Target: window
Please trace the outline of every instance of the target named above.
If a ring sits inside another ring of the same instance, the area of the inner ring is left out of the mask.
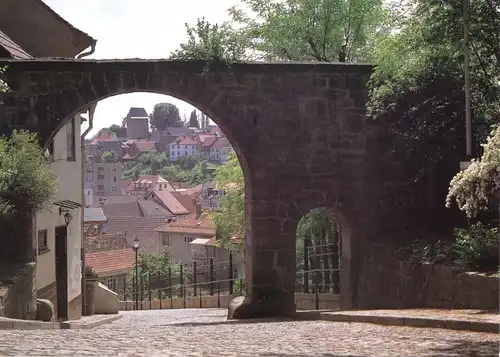
[[[87,177],[87,182],[90,182],[88,183],[92,182],[92,177],[90,176]]]
[[[117,292],[117,279],[115,278],[108,278],[107,281],[107,287],[111,290],[115,292]]]
[[[104,167],[100,166],[98,166],[98,172],[103,172],[104,171]]]
[[[171,236],[166,234],[162,234],[162,245],[165,246],[171,246]]]
[[[66,126],[67,141],[66,139],[67,159],[69,161],[75,161],[76,157],[75,133],[75,120],[73,117],[68,123]]]
[[[189,246],[189,244],[195,239],[192,237],[186,236],[184,237],[185,243],[186,244],[184,245]]]
[[[104,185],[99,185],[98,184],[97,189],[101,191],[102,190],[104,190]]]
[[[48,245],[47,234],[47,230],[41,230],[39,231],[38,232],[38,254],[40,254],[48,251],[49,250]]]
[[[97,178],[97,180],[102,181],[104,180],[104,175],[98,175]]]
[[[116,192],[116,187],[112,187],[111,190],[111,192]]]
[[[112,179],[113,182],[116,182],[117,180],[116,176],[115,175]]]
[[[113,172],[116,172],[116,170],[117,172],[116,167],[114,167],[110,170]]]
[[[86,170],[86,172],[93,172],[93,170],[94,172],[93,167],[87,167]]]

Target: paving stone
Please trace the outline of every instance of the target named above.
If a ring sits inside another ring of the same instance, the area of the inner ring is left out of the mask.
[[[499,355],[498,334],[393,326],[384,326],[362,323],[278,320],[226,321],[227,311],[222,309],[184,309],[178,310],[133,311],[123,313],[124,317],[112,323],[89,330],[14,330],[1,332],[0,356],[145,356],[280,356],[317,357],[406,356],[432,357],[445,356],[468,356],[495,357]]]

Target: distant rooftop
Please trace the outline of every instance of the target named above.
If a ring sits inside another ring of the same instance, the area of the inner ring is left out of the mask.
[[[138,118],[142,119],[144,118],[148,118],[148,115],[145,109],[140,107],[131,107],[128,114],[127,115],[128,118]]]

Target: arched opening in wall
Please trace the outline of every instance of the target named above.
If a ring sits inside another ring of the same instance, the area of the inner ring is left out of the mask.
[[[101,233],[100,240],[122,234],[130,247],[137,236],[140,242],[140,253],[158,256],[162,259],[168,257],[169,263],[162,266],[183,264],[183,270],[173,267],[174,271],[183,271],[182,279],[177,273],[175,284],[190,282],[183,294],[191,295],[200,290],[204,281],[222,281],[217,285],[221,294],[229,293],[231,279],[242,277],[244,273],[243,260],[243,245],[245,233],[245,175],[240,163],[243,159],[238,149],[238,145],[219,118],[211,117],[208,111],[166,95],[141,92],[111,96],[98,102],[93,111],[86,108],[79,108],[78,113],[83,112],[87,120],[81,127],[82,133],[90,129],[85,139],[84,152],[84,187],[93,197],[84,200],[87,206],[100,207],[107,219],[106,231]],[[132,283],[133,279],[129,277],[127,284],[120,282],[110,286],[119,290],[121,284],[128,292],[126,296],[130,299],[134,293],[127,290],[139,291]],[[168,272],[164,270],[162,284],[154,287],[153,296],[157,295],[157,289],[168,289]],[[182,234],[172,226],[182,226]],[[66,124],[59,128],[59,132],[66,130]],[[93,252],[86,250],[87,255]]]
[[[296,275],[297,309],[340,309],[341,275],[342,235],[342,229],[339,221],[334,215],[330,209],[323,207],[313,209],[307,214],[302,217],[298,224],[296,232]]]

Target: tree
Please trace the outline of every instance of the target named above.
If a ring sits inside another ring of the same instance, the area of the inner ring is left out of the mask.
[[[484,151],[482,157],[478,160],[474,160],[468,168],[458,173],[451,181],[448,195],[446,201],[447,208],[451,206],[454,198],[460,210],[464,211],[468,217],[472,218],[477,215],[479,211],[488,208],[488,204],[491,197],[500,194],[500,127],[496,127],[491,134],[484,146]]]
[[[355,62],[369,59],[374,39],[380,32],[386,33],[387,12],[381,0],[242,0],[243,7],[250,10],[249,14],[235,6],[230,9],[233,21],[243,28],[239,32],[244,34],[253,52],[258,54],[266,60]]]
[[[203,113],[202,112],[200,120],[201,122],[201,128],[203,129],[207,129],[209,124],[209,118]]]
[[[400,23],[399,30],[378,39],[373,57],[377,65],[370,81],[370,99],[368,105],[368,113],[373,119],[386,120],[393,132],[391,158],[394,170],[403,169],[419,180],[440,163],[457,160],[457,155],[464,153],[465,141],[465,131],[463,77],[463,25],[462,4],[461,0],[444,0],[438,3],[428,0],[417,0],[412,3],[412,9]],[[476,146],[475,155],[479,154],[479,143],[483,142],[490,130],[491,124],[498,120],[500,87],[498,81],[500,50],[498,36],[496,29],[500,27],[500,19],[497,5],[494,11],[489,5],[493,2],[499,6],[498,0],[473,0],[470,7],[471,59],[470,68],[472,85],[471,92],[473,112],[473,123]]]
[[[218,190],[224,190],[225,194],[221,199],[221,210],[209,213],[216,228],[216,235],[218,244],[225,247],[230,246],[231,238],[236,237],[240,238],[245,236],[245,230],[244,191],[245,187],[244,176],[238,160],[234,152],[229,158],[227,163],[217,168],[215,172],[215,180]]]
[[[114,152],[112,151],[105,151],[101,156],[101,162],[106,163],[111,163],[116,162],[116,157]]]
[[[200,127],[198,119],[198,116],[196,110],[193,110],[190,115],[189,122],[188,128],[189,127],[199,128]]]
[[[194,60],[237,62],[246,58],[246,51],[249,46],[248,37],[244,36],[243,32],[233,29],[229,23],[217,24],[211,24],[203,18],[197,20],[196,26],[192,26],[185,24],[188,38],[188,42],[180,44],[180,48],[170,55],[170,59],[187,60]]]
[[[154,106],[153,112],[150,115],[150,124],[152,129],[160,131],[164,130],[168,127],[178,127],[183,126],[178,107],[171,103],[159,103]]]
[[[52,175],[43,151],[38,142],[37,135],[29,132],[14,130],[10,136],[0,137],[0,219],[7,219],[13,216],[18,209],[32,208],[38,211],[44,209],[48,205],[56,190],[56,178]]]
[[[99,137],[103,135],[105,133],[115,133],[121,129],[122,129],[122,127],[118,125],[114,124],[109,127],[105,127],[99,130],[95,137]]]

